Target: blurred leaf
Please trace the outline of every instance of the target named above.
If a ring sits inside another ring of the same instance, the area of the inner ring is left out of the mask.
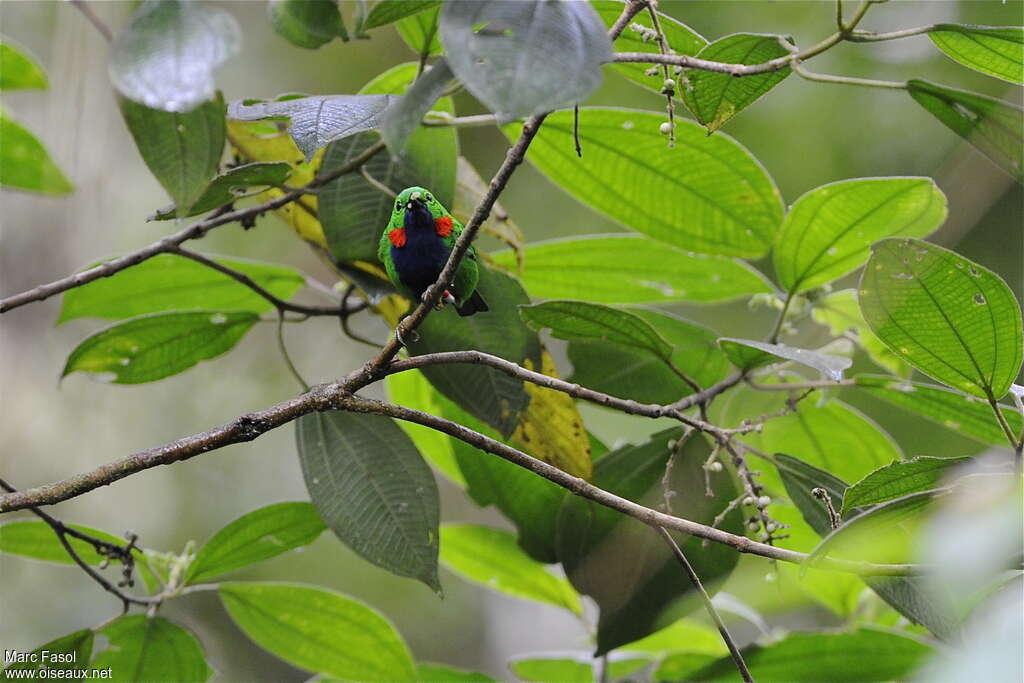
[[[645,524],[572,495],[565,499],[558,519],[557,542],[558,557],[575,589],[592,597],[600,607],[597,641],[597,656],[650,634],[665,608],[686,596],[681,612],[699,607],[692,586],[662,539]],[[682,429],[674,428],[656,433],[646,443],[620,447],[595,463],[594,484],[623,497],[648,506],[659,506],[665,497],[662,480],[671,451],[670,444],[681,437]],[[710,452],[709,444],[700,436],[690,439],[676,456],[670,473],[674,515],[708,524],[737,494],[734,484],[725,476],[711,477],[714,498],[705,497],[703,464]],[[700,539],[674,534],[707,588],[713,592],[715,581],[729,575],[738,560],[735,552],[717,544],[702,549]],[[717,527],[742,535],[742,516],[734,509]]]
[[[364,132],[379,129],[383,112],[398,99],[389,95],[361,95],[337,95],[305,96],[283,95],[272,101],[236,100],[228,106],[227,116],[232,119],[248,121],[285,117],[291,121],[289,132],[308,163],[316,151],[332,142]]]
[[[573,111],[556,112],[547,117],[530,148],[526,158],[563,189],[588,206],[611,217],[627,227],[686,250],[723,255],[758,258],[768,253],[782,220],[782,204],[778,190],[760,163],[744,148],[726,135],[707,136],[701,125],[677,119],[676,148],[669,148],[659,128],[664,119],[664,113],[581,107],[579,137],[584,153],[582,160],[573,153]],[[503,129],[510,138],[521,132],[518,124]]]
[[[814,301],[811,313],[815,322],[828,326],[833,336],[849,338],[851,332],[857,343],[868,355],[874,363],[900,377],[909,376],[912,370],[910,366],[893,353],[871,330],[861,314],[856,289],[847,289],[831,293]]]
[[[219,590],[224,606],[235,623],[259,646],[296,667],[350,681],[385,682],[417,680],[415,666],[406,645],[391,623],[370,607],[336,592],[294,584],[266,583],[224,583]]]
[[[297,448],[307,488],[321,518],[347,546],[367,560],[395,574],[420,580],[436,592],[442,592],[437,573],[439,496],[433,475],[409,437],[389,418],[377,415],[332,411],[305,415],[296,422]]]
[[[454,201],[449,211],[464,224],[468,223],[476,209],[488,191],[488,183],[483,180],[473,165],[464,157],[460,156],[457,162],[457,180]],[[501,255],[510,257],[514,254],[515,267],[521,267],[525,243],[525,239],[519,227],[510,217],[502,205],[496,201],[489,214],[480,227],[482,233],[491,235],[512,248],[512,252],[501,252]],[[510,269],[509,258],[498,259],[490,255],[500,266]]]
[[[583,298],[594,303],[655,303],[671,301],[716,302],[751,294],[772,292],[771,287],[760,273],[742,261],[724,257],[688,252],[634,233],[563,238],[528,244],[524,253],[526,265],[519,279],[534,298]],[[510,270],[517,266],[513,251],[502,251],[491,256],[497,264]]]
[[[678,652],[669,654],[658,666],[652,675],[653,681],[691,681],[690,677],[693,673],[702,669],[716,660],[716,656],[700,653]]]
[[[16,520],[0,525],[0,552],[48,562],[72,565],[74,561],[64,547],[51,527],[41,520]],[[106,558],[96,552],[93,545],[69,535],[66,539],[82,560],[91,565],[98,565]],[[126,544],[125,540],[102,531],[78,524],[66,524],[66,526],[99,539],[122,546]]]
[[[254,186],[262,187],[283,185],[291,173],[291,167],[286,162],[266,163],[257,162],[231,168],[213,179],[199,198],[183,215],[188,216],[200,215],[250,194],[247,190]],[[173,204],[158,211],[146,220],[169,220],[177,217],[177,205]]]
[[[878,243],[861,279],[859,299],[863,315],[874,332],[896,354],[926,374],[948,385],[975,396],[995,400],[1006,394],[1021,368],[1024,339],[1020,307],[1011,290],[998,275],[950,251],[919,240],[907,239],[888,239]]]
[[[42,669],[49,671],[73,671],[87,669],[91,655],[94,642],[94,633],[92,629],[81,629],[46,643],[28,653],[27,661],[9,664],[5,655],[4,662],[5,666],[0,671],[0,680],[4,681],[28,678],[44,678],[38,674],[29,676],[28,672],[38,672]],[[16,674],[12,672],[26,672],[22,674]]]
[[[940,226],[947,216],[946,198],[931,178],[869,178],[834,182],[812,190],[799,198],[791,207],[776,238],[776,245],[773,257],[780,284],[790,294],[810,289],[836,279],[861,266],[870,257],[870,246],[881,238],[898,236],[923,237]]]
[[[404,420],[397,422],[401,429],[406,432],[424,458],[453,483],[461,488],[466,488],[466,483],[455,459],[450,437],[442,432]],[[388,375],[385,380],[389,402],[435,415],[441,414],[441,404],[437,399],[437,392],[430,384],[419,370],[411,370]]]
[[[6,112],[0,110],[0,139],[4,140],[0,148],[0,186],[7,188],[31,191],[54,195],[67,194],[75,189],[52,160],[43,144],[29,131],[9,117]]]
[[[142,613],[122,616],[98,632],[109,640],[109,646],[97,654],[90,663],[90,668],[100,670],[110,668],[113,672],[110,680],[127,682],[142,681],[164,681],[182,683],[200,683],[207,680],[213,672],[208,665],[200,643],[190,631],[162,617],[148,617]]]
[[[691,393],[693,389],[668,367],[663,360],[645,351],[606,341],[574,341],[569,346],[568,352],[574,371],[571,381],[604,393],[645,403],[670,404]],[[673,363],[701,386],[706,387],[724,378],[729,369],[729,363],[716,342],[717,336],[713,331],[662,311],[632,308],[629,311],[651,325],[657,333],[673,347],[671,358]]]
[[[428,663],[418,663],[417,668],[419,680],[428,683],[498,683],[493,678],[478,672],[459,669],[442,664]]]
[[[743,649],[743,656],[754,679],[761,681],[785,681],[789,683],[874,683],[906,678],[932,651],[931,647],[916,639],[892,632],[862,628],[851,632],[791,633],[782,640],[767,646],[754,645]],[[694,682],[729,682],[742,680],[731,657],[726,656],[692,675],[686,680]]]
[[[913,493],[935,489],[954,468],[974,460],[969,457],[957,457],[943,458],[920,456],[904,462],[894,462],[876,470],[850,486],[846,491],[843,499],[842,512],[844,516],[853,508],[878,504]]]
[[[811,492],[816,489],[823,489],[828,495],[834,510],[838,513],[844,505],[844,496],[848,485],[837,477],[800,459],[781,453],[775,453],[775,464],[788,496],[801,513],[804,519],[813,530],[821,536],[826,536],[833,530],[825,502],[815,497]]]
[[[378,0],[370,9],[362,24],[362,29],[369,29],[396,22],[408,17],[416,15],[441,4],[441,0]]]
[[[189,566],[184,579],[185,583],[199,583],[313,542],[324,529],[325,525],[311,504],[303,502],[282,502],[261,507],[246,514],[219,530],[207,543],[202,546]]]
[[[542,564],[526,555],[517,544],[514,534],[501,530],[472,524],[446,524],[441,527],[441,560],[444,565],[464,578],[487,587],[513,596],[547,603],[567,609],[578,615],[583,613],[579,597],[566,580],[548,572]]]
[[[22,89],[39,89],[44,90],[48,88],[48,83],[45,71],[35,58],[30,55],[26,49],[13,43],[8,39],[0,37],[0,91]]]
[[[989,444],[1001,446],[1006,444],[1006,436],[996,421],[990,406],[974,397],[936,385],[900,380],[882,376],[858,375],[855,379],[857,387],[890,404],[895,405],[959,433]],[[1001,411],[1014,432],[1019,434],[1023,427],[1021,414],[1008,406],[1000,406]]]
[[[594,682],[592,664],[588,661],[582,661],[566,658],[529,658],[509,661],[509,669],[521,680],[540,683],[548,683],[554,681],[561,683],[590,683]]]
[[[440,38],[440,2],[435,7],[398,20],[395,26],[400,35],[410,48],[418,55],[435,56],[444,53]],[[403,6],[410,4],[407,0],[399,3]]]
[[[720,634],[715,628],[696,622],[685,620],[677,620],[671,624],[639,640],[621,646],[617,651],[642,652],[660,655],[671,652],[683,651],[718,656],[727,654],[728,650]]]
[[[390,105],[384,113],[381,121],[380,134],[392,155],[403,159],[411,136],[420,126],[423,118],[445,91],[453,79],[453,75],[446,60],[442,58],[417,78],[408,88],[403,96],[397,101]]]
[[[441,34],[451,69],[471,94],[498,116],[499,122],[505,123],[514,119],[571,106],[585,99],[601,83],[601,66],[611,58],[611,45],[601,19],[590,5],[582,2],[526,3],[513,0],[450,0],[444,4],[441,16]]]
[[[742,369],[752,369],[784,360],[793,361],[819,371],[824,378],[838,382],[842,380],[844,371],[852,365],[852,359],[798,348],[783,344],[772,344],[751,340],[728,338],[723,337],[718,340],[719,345],[725,354],[733,364]]]
[[[262,312],[272,310],[273,304],[235,280],[196,261],[172,254],[160,254],[106,278],[101,278],[65,292],[57,324],[83,317],[123,319],[154,312],[177,311],[207,307],[223,310]],[[286,266],[216,257],[217,262],[245,274],[262,287],[279,298],[288,299],[305,285],[302,273]]]
[[[347,42],[349,38],[336,0],[270,0],[268,7],[271,22],[276,32],[294,45],[309,49],[316,49],[338,37]]]
[[[225,10],[206,4],[177,0],[145,0],[133,14],[127,27],[116,36],[111,49],[109,73],[114,86],[123,96],[148,108],[171,112],[185,113],[213,98],[216,89],[212,74],[215,69],[239,51],[241,43],[241,30],[234,18]]]
[[[932,31],[928,34],[935,45],[952,59],[974,70],[1024,86],[1024,28],[1018,26],[998,27],[976,26],[952,24],[937,24],[938,30]]]
[[[180,215],[187,215],[188,209],[202,197],[211,180],[217,173],[223,151],[225,138],[224,105],[219,95],[214,99],[203,103],[184,114],[153,109],[124,98],[118,100],[124,120],[146,165],[174,201]]]
[[[740,78],[728,74],[694,69],[686,73],[687,82],[680,85],[685,103],[698,121],[707,127],[709,133],[716,131],[729,119],[756,101],[788,76],[791,70],[788,66],[777,71]],[[696,56],[706,60],[736,64],[757,64],[788,55],[789,51],[780,42],[782,36],[765,34],[737,33],[717,40],[704,47]]]
[[[1024,183],[1024,109],[1014,104],[985,96],[933,84],[925,81],[913,79],[907,82],[908,92],[915,101],[944,124],[976,147],[1020,183]]]
[[[597,437],[592,433],[588,431],[587,435],[590,448],[592,461],[595,461],[608,454],[609,448]]]
[[[61,373],[62,378],[73,372],[82,371],[100,375],[99,380],[119,384],[134,384],[154,381],[183,372],[200,361],[214,358],[230,350],[259,319],[259,314],[249,311],[209,311],[172,311],[148,314],[119,322],[88,337],[71,352]]]
[[[658,12],[658,21],[668,45],[676,54],[694,56],[708,43],[705,39],[688,26],[671,17]],[[653,31],[649,12],[643,10],[633,18],[630,23],[614,42],[613,47],[615,52],[636,52],[659,53],[660,48],[657,40],[643,40],[643,34],[632,27],[635,24]],[[650,69],[650,65],[641,63],[616,63],[611,66],[628,79],[648,89],[660,93],[663,87],[664,75],[660,68],[656,76],[649,76],[645,73]],[[623,11],[625,3],[620,0],[592,0],[591,3],[608,29],[612,27]]]

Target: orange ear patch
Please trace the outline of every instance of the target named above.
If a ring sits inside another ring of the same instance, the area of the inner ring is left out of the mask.
[[[392,245],[399,248],[404,247],[406,243],[406,235],[404,229],[399,228],[388,231],[388,238]]]
[[[452,220],[450,216],[443,216],[435,219],[435,227],[437,235],[443,237],[447,237],[452,232]]]

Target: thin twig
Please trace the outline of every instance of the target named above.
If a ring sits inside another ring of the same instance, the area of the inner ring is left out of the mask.
[[[791,64],[793,71],[806,80],[826,83],[867,87],[895,90],[906,90],[908,86],[906,82],[887,81],[874,79],[868,79],[827,74],[822,74],[810,71],[803,67],[797,60]]]
[[[72,5],[78,9],[102,36],[109,43],[113,41],[113,35],[110,29],[93,11],[86,0],[68,0]]]
[[[398,194],[392,189],[382,182],[372,176],[364,165],[360,170],[362,177],[373,187],[393,200],[397,198]]]
[[[279,350],[284,361],[291,374],[306,393],[310,390],[310,386],[301,375],[292,360],[286,346],[283,330],[285,320],[283,311],[278,310],[278,322],[276,328],[276,335]]]

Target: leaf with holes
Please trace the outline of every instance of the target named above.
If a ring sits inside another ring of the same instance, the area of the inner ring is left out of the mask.
[[[796,362],[819,371],[824,378],[838,382],[842,380],[844,371],[852,365],[852,360],[848,358],[794,347],[783,344],[773,344],[752,340],[728,338],[720,338],[718,342],[723,351],[736,366],[746,370],[786,360]]]
[[[791,294],[810,289],[841,277],[861,266],[869,257],[871,244],[885,237],[923,237],[939,227],[947,216],[946,198],[930,178],[869,178],[841,181],[822,186],[803,195],[791,207],[777,236],[773,258],[780,285]]]
[[[951,24],[939,24],[928,35],[936,46],[952,59],[974,70],[1020,85],[1024,85],[1024,28],[1017,26],[998,27]]]
[[[271,22],[276,32],[294,45],[309,49],[316,49],[338,37],[345,41],[349,38],[336,0],[271,0],[268,7]]]
[[[897,355],[929,376],[969,394],[994,401],[1006,394],[1021,368],[1024,339],[1020,307],[1011,290],[998,275],[950,251],[919,240],[893,238],[878,243],[861,279],[859,299],[863,316],[876,335]]]
[[[109,646],[97,653],[90,663],[90,667],[95,670],[111,669],[113,680],[132,681],[175,681],[181,683],[200,683],[207,680],[213,672],[208,665],[200,643],[190,631],[162,617],[150,617],[144,614],[124,615],[98,631],[109,641]]]
[[[307,488],[321,518],[344,543],[367,560],[395,574],[420,580],[440,594],[441,588],[437,575],[439,504],[438,490],[432,473],[407,435],[389,418],[377,415],[333,411],[303,415],[296,423],[297,448]]]
[[[894,354],[889,349],[869,328],[860,311],[856,289],[845,289],[814,299],[811,315],[815,322],[829,327],[831,333],[834,337],[851,338],[864,350],[874,363],[900,377],[908,377],[912,371],[911,367]]]

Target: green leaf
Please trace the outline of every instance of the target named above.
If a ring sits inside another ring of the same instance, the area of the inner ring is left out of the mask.
[[[650,634],[666,606],[684,597],[680,612],[700,608],[692,587],[665,543],[652,529],[638,521],[571,495],[565,499],[558,519],[557,542],[558,557],[575,589],[592,597],[600,607],[596,656]],[[594,483],[603,489],[648,506],[662,505],[664,497],[662,481],[671,449],[670,444],[681,437],[682,429],[674,428],[654,434],[648,442],[618,448],[594,464]],[[669,487],[672,492],[673,514],[707,524],[737,495],[733,482],[726,476],[711,476],[713,499],[704,495],[704,463],[710,452],[709,444],[700,436],[690,439],[674,459]],[[700,539],[675,535],[706,587],[713,591],[716,581],[730,574],[737,561],[736,553],[716,544],[703,549]],[[743,533],[741,514],[735,509],[717,526],[733,533]],[[615,552],[608,554],[609,543],[614,543]]]
[[[691,393],[693,389],[665,364],[664,360],[646,351],[609,341],[574,341],[569,346],[568,352],[574,371],[571,381],[601,392],[646,403],[670,404]],[[729,370],[729,363],[716,342],[718,337],[713,331],[666,312],[630,307],[630,312],[649,324],[660,336],[672,346],[671,361],[684,373],[702,386],[709,386],[724,378]]]
[[[472,524],[447,524],[441,527],[441,562],[450,569],[466,579],[513,596],[547,603],[566,608],[576,614],[582,614],[582,608],[577,594],[565,579],[549,573],[542,564],[526,555],[518,546],[514,534],[501,530]]]
[[[881,238],[898,236],[923,237],[940,226],[947,216],[946,198],[930,178],[871,178],[841,181],[824,185],[801,196],[790,209],[776,238],[774,265],[781,285],[791,295],[832,281],[859,267],[870,257],[870,246]]]
[[[858,375],[855,380],[858,387],[889,404],[895,405],[959,433],[992,445],[1006,446],[1006,436],[996,421],[990,406],[973,397],[939,386],[923,383],[900,380],[882,376]],[[999,407],[1014,433],[1020,433],[1023,428],[1021,413],[1008,406]]]
[[[360,174],[346,174],[325,185],[318,195],[318,212],[331,254],[338,261],[364,260],[376,262],[380,237],[390,218],[394,200],[371,184]],[[376,155],[364,167],[369,175],[397,192],[407,187],[416,185],[429,188],[443,205],[450,208],[454,199],[458,143],[456,129],[449,127],[422,127],[414,133],[408,143],[401,163],[396,162],[383,153]],[[364,133],[332,144],[328,147],[319,171],[321,175],[349,162],[379,140],[377,133]],[[360,91],[361,95],[401,95],[416,77],[418,65],[413,61],[395,67],[378,76]],[[436,101],[432,107],[436,111],[454,113],[454,104],[449,96]]]
[[[289,134],[308,162],[319,149],[335,141],[379,128],[383,112],[398,99],[390,95],[332,95],[310,96],[282,95],[272,101],[249,100],[245,99],[232,102],[228,107],[227,116],[234,120],[253,121],[271,118],[286,118],[290,121]]]
[[[728,120],[763,96],[791,73],[789,66],[776,71],[740,78],[727,74],[693,69],[687,73],[688,83],[680,86],[685,103],[698,121],[707,127],[709,133],[716,131]],[[788,55],[789,51],[780,42],[782,36],[765,34],[737,33],[717,40],[704,47],[696,56],[702,59],[735,64],[757,64]]]
[[[324,529],[325,525],[311,504],[303,502],[283,502],[265,506],[252,511],[235,520],[217,532],[206,544],[202,546],[189,566],[184,579],[186,583],[199,583],[257,562],[274,557],[290,550],[312,543]]]
[[[49,525],[40,520],[17,520],[0,525],[0,553],[20,556],[43,561],[64,564],[74,564],[73,560]],[[71,536],[66,536],[69,543],[83,561],[91,565],[98,565],[106,558],[97,553],[93,545]],[[108,533],[79,524],[67,524],[66,526],[99,539],[122,546],[126,544],[124,540]]]
[[[249,195],[248,188],[255,187],[279,186],[285,183],[291,172],[291,166],[286,162],[256,162],[232,168],[214,178],[196,202],[185,212],[184,216],[192,216],[202,214],[226,204]],[[173,204],[158,211],[147,220],[169,220],[177,217],[177,205]]]
[[[500,123],[573,105],[583,100],[601,84],[601,65],[611,60],[611,43],[600,18],[590,5],[582,2],[554,3],[511,3],[500,0],[452,0],[445,3],[441,15],[441,34],[451,69],[472,95],[497,115]]]
[[[827,633],[791,633],[782,640],[767,646],[752,645],[742,651],[752,677],[759,681],[785,681],[789,683],[874,683],[907,678],[934,650],[919,640],[892,632],[861,628],[851,632]],[[695,683],[742,681],[733,660],[727,655],[686,679]]]
[[[549,328],[554,337],[570,341],[608,341],[647,351],[662,359],[670,359],[673,348],[651,325],[630,312],[583,301],[555,300],[536,304],[519,306],[522,319],[538,330]]]
[[[380,135],[393,156],[403,158],[412,135],[421,125],[423,118],[452,82],[453,76],[446,59],[442,58],[417,78],[408,88],[403,96],[386,110],[381,120]]]
[[[843,499],[843,515],[853,508],[877,504],[895,499],[908,494],[935,489],[954,468],[974,460],[969,457],[957,457],[943,458],[920,456],[907,461],[892,463],[876,470],[848,488]]]
[[[642,652],[657,655],[681,651],[718,656],[726,654],[728,650],[719,632],[713,627],[687,620],[677,620],[671,624],[639,640],[621,646],[618,650],[625,652]]]
[[[213,672],[207,664],[201,645],[192,633],[180,626],[162,617],[150,618],[143,614],[124,615],[98,632],[109,640],[109,647],[96,655],[90,664],[91,669],[111,669],[113,681],[135,682],[200,683],[207,680]]]
[[[1024,84],[1024,28],[1016,26],[1004,27],[996,27],[950,24],[937,24],[937,30],[929,32],[929,36],[936,46],[952,59],[972,69],[1013,83]]]
[[[401,19],[395,23],[395,27],[408,46],[418,55],[434,56],[442,54],[443,48],[440,38],[440,3],[432,8]],[[401,5],[409,5],[408,1],[401,1]]]
[[[420,580],[437,592],[442,592],[437,574],[438,550],[439,498],[433,475],[410,439],[389,417],[333,411],[302,416],[296,423],[296,441],[306,486],[321,518],[347,546],[369,561],[395,574]]]
[[[548,683],[554,681],[561,683],[592,683],[594,680],[591,662],[567,658],[527,658],[514,660],[509,663],[509,668],[520,680],[541,683]]]
[[[1020,183],[1024,182],[1024,108],[998,99],[933,84],[925,81],[913,79],[907,82],[908,93],[920,105],[945,125],[976,147]]]
[[[336,0],[271,0],[268,7],[271,22],[276,32],[294,45],[309,49],[315,49],[330,42],[336,37],[348,41],[348,35]]]
[[[828,495],[834,510],[838,513],[844,502],[844,496],[848,485],[837,477],[800,459],[781,453],[775,453],[775,461],[776,467],[789,498],[799,510],[804,519],[813,530],[821,536],[826,536],[833,530],[825,502],[815,497],[812,493],[815,489],[823,489]]]
[[[55,195],[70,193],[74,188],[50,157],[45,147],[31,132],[9,117],[4,111],[0,110],[0,139],[4,140],[0,148],[0,186],[16,189]]]
[[[90,629],[81,629],[46,643],[28,653],[27,661],[7,664],[0,673],[0,681],[17,680],[28,678],[43,677],[34,675],[30,676],[27,672],[38,672],[44,668],[48,671],[79,671],[88,668],[94,641],[94,632]],[[22,674],[15,674],[11,672],[26,672]],[[7,656],[3,662],[7,663]]]
[[[847,289],[831,293],[814,301],[811,313],[815,322],[828,326],[832,335],[836,337],[852,338],[868,355],[874,363],[900,377],[910,376],[911,367],[890,351],[888,347],[871,331],[861,314],[856,289]]]
[[[349,681],[388,682],[417,680],[415,665],[406,645],[391,623],[370,607],[336,592],[294,584],[266,583],[224,583],[219,590],[224,606],[235,623],[259,646],[296,667]]]
[[[362,25],[362,29],[369,29],[397,22],[407,17],[414,16],[441,5],[441,0],[379,0],[371,8]]]
[[[205,102],[185,114],[154,109],[123,98],[119,102],[124,120],[146,165],[174,201],[180,215],[187,215],[187,210],[202,197],[211,180],[217,173],[225,141],[224,105],[219,95],[215,99]]]
[[[704,668],[716,660],[715,656],[699,653],[680,652],[669,654],[658,666],[652,674],[652,679],[659,682],[664,681],[690,681],[693,673]]]
[[[707,136],[701,125],[678,119],[675,148],[669,148],[659,128],[664,119],[664,113],[581,107],[579,137],[585,155],[580,160],[573,151],[573,111],[556,112],[547,117],[526,157],[551,180],[587,205],[638,232],[687,250],[730,256],[758,258],[768,253],[782,220],[781,197],[771,178],[752,154],[727,135]],[[509,138],[519,134],[519,124],[504,127]]]
[[[658,21],[668,45],[676,54],[694,56],[707,44],[706,40],[690,27],[669,16],[658,12]],[[643,34],[633,28],[634,23],[650,31],[653,24],[648,11],[640,11],[614,42],[613,47],[615,52],[636,52],[659,53],[660,48],[657,40],[643,40]],[[651,65],[639,63],[616,63],[611,65],[613,69],[635,83],[660,94],[663,88],[664,74],[660,68],[655,76],[650,76],[646,74]],[[622,13],[625,4],[619,0],[592,0],[592,4],[607,28],[611,28]]]
[[[495,679],[478,672],[459,669],[442,664],[428,663],[418,663],[417,668],[419,680],[428,683],[498,683]]]
[[[838,382],[842,380],[843,372],[852,365],[852,359],[798,348],[783,344],[772,344],[751,340],[728,338],[720,338],[717,343],[732,363],[742,369],[752,369],[784,360],[793,361],[819,371],[824,378]]]
[[[524,253],[525,268],[519,278],[531,296],[542,299],[581,298],[597,303],[656,303],[672,301],[719,302],[751,294],[772,292],[771,287],[760,273],[744,262],[724,257],[689,252],[634,234],[620,234],[563,238],[528,244]],[[497,264],[511,271],[516,267],[515,252],[508,250],[491,255]]]
[[[922,241],[909,239],[889,239],[878,243],[861,279],[859,297],[862,313],[876,335],[897,355],[921,371],[937,380],[974,396],[995,400],[1006,394],[1021,368],[1024,339],[1020,307],[1011,290],[998,275],[950,251]]]
[[[30,55],[26,49],[13,43],[9,39],[3,38],[0,41],[0,91],[20,89],[39,89],[44,90],[48,88],[48,83],[45,71],[34,57]]]
[[[154,381],[182,372],[200,361],[215,358],[231,349],[259,319],[258,313],[246,311],[211,311],[173,311],[143,315],[117,323],[88,337],[71,352],[61,374],[62,378],[73,372],[82,371],[100,375],[99,380],[120,384],[133,384]]]
[[[57,324],[83,317],[121,319],[163,311],[177,311],[207,307],[223,310],[262,312],[272,310],[273,304],[233,279],[198,262],[172,254],[160,254],[139,264],[65,292]],[[302,273],[286,266],[216,257],[217,262],[245,274],[262,287],[279,298],[288,299],[305,285]]]
[[[403,420],[398,422],[399,426],[411,439],[424,458],[453,483],[461,488],[466,488],[466,483],[455,458],[450,437],[443,433],[427,427]],[[389,402],[436,415],[440,414],[442,409],[437,392],[418,369],[389,375],[385,380]]]
[[[225,10],[205,4],[176,0],[145,0],[133,14],[127,27],[116,36],[111,49],[109,73],[115,88],[125,97],[148,108],[171,112],[188,112],[214,96],[216,89],[212,74],[216,68],[239,51],[241,43],[241,30],[234,18]]]

